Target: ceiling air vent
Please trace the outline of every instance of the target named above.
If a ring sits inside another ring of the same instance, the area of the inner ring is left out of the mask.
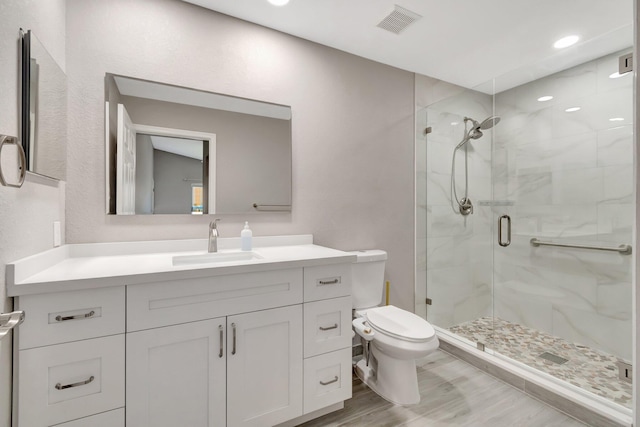
[[[399,34],[407,28],[411,24],[423,16],[399,6],[395,4],[395,9],[378,24],[377,26],[388,31]]]

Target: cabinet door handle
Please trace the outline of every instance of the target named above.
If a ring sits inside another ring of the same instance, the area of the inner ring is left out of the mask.
[[[83,314],[71,316],[61,316],[59,315],[55,317],[55,320],[59,322],[77,319],[80,319],[89,318],[95,315],[95,311],[90,311],[90,312]]]
[[[87,380],[65,385],[60,384],[62,383],[57,383],[54,387],[58,390],[62,390],[75,387],[86,385],[94,381],[94,376],[90,376]]]
[[[223,357],[224,333],[223,326],[221,325],[219,325],[219,329],[220,345],[219,358],[221,358]]]
[[[236,354],[236,324],[234,323],[231,324],[232,328],[232,350],[231,354],[234,355]]]
[[[321,285],[327,285],[336,284],[340,282],[340,279],[338,278],[333,278],[335,279],[327,280],[320,280],[317,282]]]
[[[339,378],[337,377],[339,376],[334,376],[334,378],[333,379],[326,382],[320,381],[319,382],[320,384],[324,386],[337,382]]]
[[[321,326],[318,328],[322,331],[325,331],[339,328],[337,323],[332,326],[327,327],[323,327]]]

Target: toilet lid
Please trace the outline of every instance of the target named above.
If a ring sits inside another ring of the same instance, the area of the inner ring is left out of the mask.
[[[431,339],[435,336],[435,332],[433,328],[427,321],[412,313],[393,306],[389,305],[368,310],[366,313],[368,321],[374,329],[378,329],[388,334],[398,338],[413,341],[427,341]]]

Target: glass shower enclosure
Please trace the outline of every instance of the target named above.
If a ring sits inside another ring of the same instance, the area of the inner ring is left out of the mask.
[[[511,73],[472,90],[459,88],[452,95],[418,111],[417,160],[417,262],[416,311],[441,331],[464,345],[484,347],[501,358],[556,379],[586,393],[627,408],[632,408],[632,388],[624,373],[632,358],[632,225],[634,220],[633,165],[633,73],[618,75],[618,57],[631,52],[630,48],[592,59],[559,72],[517,85]],[[468,133],[490,116],[500,116],[500,121],[460,146]],[[473,212],[463,212],[459,202],[465,197]]]

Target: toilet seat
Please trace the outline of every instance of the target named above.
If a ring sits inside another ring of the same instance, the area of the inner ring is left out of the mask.
[[[432,340],[436,335],[435,331],[431,325],[425,320],[415,314],[391,305],[366,310],[366,314],[367,320],[373,329],[385,334],[401,340],[412,342],[426,342]]]

